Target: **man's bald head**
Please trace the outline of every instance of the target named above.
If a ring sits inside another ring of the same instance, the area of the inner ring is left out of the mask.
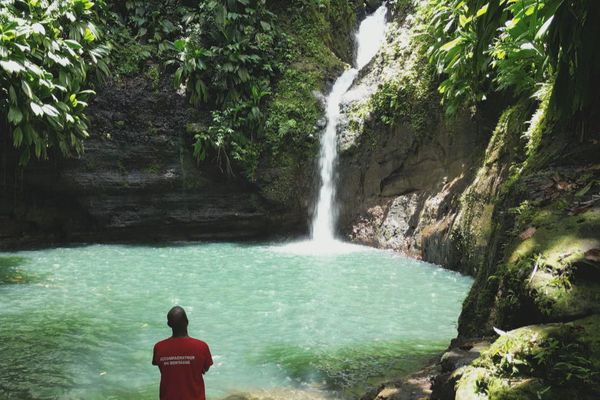
[[[175,307],[171,308],[167,315],[167,322],[168,326],[172,328],[174,332],[180,332],[187,331],[188,319],[185,311],[182,307],[178,306],[173,306]]]

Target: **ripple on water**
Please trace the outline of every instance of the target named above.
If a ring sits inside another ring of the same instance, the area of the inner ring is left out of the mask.
[[[27,261],[16,266],[23,274],[42,278],[16,285],[0,283],[0,395],[23,399],[79,398],[94,399],[154,399],[158,389],[158,370],[150,364],[152,345],[158,340],[169,335],[164,313],[175,303],[187,308],[190,320],[190,334],[208,341],[214,354],[215,365],[206,378],[209,397],[218,398],[237,392],[259,393],[264,390],[288,394],[305,389],[315,396],[326,396],[329,390],[349,390],[365,380],[388,372],[401,373],[411,369],[424,357],[441,350],[456,333],[455,324],[462,301],[471,283],[469,278],[387,252],[356,246],[324,255],[316,251],[289,251],[289,247],[273,244],[206,243],[165,246],[121,246],[97,245],[4,254],[0,257],[20,257]]]

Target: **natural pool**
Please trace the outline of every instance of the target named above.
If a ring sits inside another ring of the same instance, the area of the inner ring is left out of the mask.
[[[444,349],[456,333],[456,322],[463,300],[472,282],[470,278],[389,252],[360,247],[330,255],[285,251],[275,244],[204,243],[156,246],[95,245],[0,254],[0,399],[157,399],[159,371],[150,364],[153,343],[170,335],[165,316],[171,305],[180,304],[188,311],[191,335],[209,342],[215,363],[205,378],[208,398],[217,399],[238,391],[268,391],[272,397],[291,398],[296,391],[298,398],[338,397],[382,376],[409,371],[425,358]]]

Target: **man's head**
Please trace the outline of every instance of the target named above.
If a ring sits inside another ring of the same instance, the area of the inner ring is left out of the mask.
[[[171,327],[174,333],[187,333],[188,319],[185,311],[182,307],[178,306],[173,306],[175,307],[171,308],[167,315],[167,323],[169,327]]]

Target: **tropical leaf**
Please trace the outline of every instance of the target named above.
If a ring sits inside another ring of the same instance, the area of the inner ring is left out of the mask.
[[[86,91],[88,73],[102,63],[107,71],[104,61],[109,51],[100,41],[100,35],[93,22],[98,15],[93,8],[95,4],[88,0],[54,0],[50,8],[38,0],[28,0],[29,12],[24,14],[20,2],[4,2],[0,9],[0,82],[7,91],[9,96],[0,97],[0,110],[5,110],[4,117],[10,124],[13,145],[21,150],[20,164],[25,165],[33,154],[37,157],[47,157],[49,147],[57,146],[64,155],[79,152],[83,147],[80,142],[87,134],[85,111],[86,103],[76,100],[76,94],[88,96],[93,93]],[[73,109],[61,100],[66,98],[75,98]],[[62,139],[71,135],[76,138],[69,143]]]

